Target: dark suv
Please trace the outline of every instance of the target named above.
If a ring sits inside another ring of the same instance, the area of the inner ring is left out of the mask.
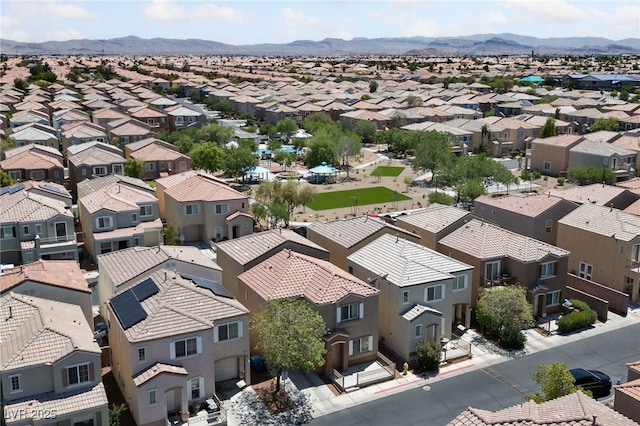
[[[609,376],[604,373],[597,370],[588,370],[580,368],[570,369],[570,372],[575,379],[575,385],[579,386],[584,389],[591,391],[593,396],[596,398],[609,395],[611,388],[611,380]]]

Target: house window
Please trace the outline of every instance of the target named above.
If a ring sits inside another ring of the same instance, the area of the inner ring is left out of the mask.
[[[11,375],[13,376],[9,376],[10,386],[10,392],[13,393],[20,392],[22,391],[21,384],[21,379],[20,375]]]
[[[584,278],[590,280],[592,279],[592,274],[593,266],[590,264],[584,262],[580,262],[579,265],[579,273],[578,275],[582,278]]]
[[[544,279],[549,278],[556,276],[557,270],[557,261],[553,261],[549,262],[541,263],[540,268],[540,276],[539,274],[540,279]]]
[[[101,254],[108,253],[112,251],[112,246],[111,242],[107,242],[103,243],[100,243],[100,252]]]
[[[188,388],[189,400],[198,399],[204,397],[204,379],[201,377],[194,378],[188,379],[187,386]]]
[[[215,213],[218,214],[227,214],[228,210],[228,204],[216,204],[215,207]]]
[[[152,206],[150,205],[144,205],[140,206],[140,216],[144,217],[147,216],[152,216]]]
[[[31,174],[31,179],[34,180],[42,180],[45,178],[45,174],[44,171],[32,171]]]
[[[166,163],[164,161],[160,161],[162,162],[159,162],[159,170],[166,170]]]
[[[197,118],[190,116],[188,121],[191,123],[195,122],[197,120],[195,119]]]
[[[405,304],[409,303],[409,292],[408,290],[404,290],[402,294],[403,300],[403,304]]]
[[[103,217],[98,217],[96,220],[96,224],[98,229],[107,229],[112,227],[112,218],[109,216],[101,216]]]
[[[8,173],[11,178],[17,181],[19,181],[22,179],[22,175],[21,171],[9,171]]]
[[[555,290],[557,291],[552,291],[547,293],[546,302],[546,306],[550,306],[559,305],[560,303],[561,290]]]
[[[221,241],[223,237],[223,232],[222,227],[218,226],[216,227],[215,228],[215,240],[217,241]]]
[[[36,235],[40,235],[42,232],[42,225],[40,224],[35,224],[35,229]]]
[[[225,341],[235,339],[242,337],[242,322],[231,322],[233,323],[224,324],[217,327],[216,332],[217,332],[214,336],[214,341]]]
[[[197,204],[189,204],[185,206],[186,214],[187,215],[195,215],[199,214],[199,205]]]
[[[430,286],[425,289],[425,301],[428,302],[438,301],[443,299],[443,286],[441,285],[433,285],[435,286]]]
[[[361,318],[363,317],[364,305],[363,303],[353,303],[347,305],[341,306],[337,308],[338,322],[346,321]]]
[[[500,267],[500,261],[493,261],[491,262],[487,262],[485,265],[485,279],[488,280],[493,280],[491,281],[498,279],[499,275]]]
[[[28,236],[30,233],[30,229],[28,225],[24,225],[23,228],[23,234],[24,236]]]
[[[604,166],[608,165],[608,159],[609,158],[605,157],[603,159],[603,164]]]
[[[103,176],[107,175],[107,167],[103,166],[95,166],[97,167],[93,167],[93,175],[99,176]]]
[[[422,337],[422,324],[416,324],[414,328],[414,337],[417,339]]]
[[[160,117],[159,119],[159,123],[164,123],[166,122],[166,118],[164,117]]]
[[[140,242],[140,237],[134,237],[133,241],[133,245],[135,246],[139,246],[141,245]]]
[[[68,367],[67,368],[67,382],[69,386],[81,384],[90,382],[89,363]]]
[[[149,125],[154,125],[155,121],[153,118],[149,118],[148,117],[147,122]]]
[[[544,161],[543,164],[543,170],[548,171],[552,170],[551,169],[551,162],[547,161]]]
[[[243,229],[246,231],[250,230],[249,229],[249,222],[245,222],[243,226]]]
[[[465,275],[457,275],[459,276],[455,276],[454,281],[453,290],[456,291],[465,290],[467,287],[467,276]]]
[[[184,339],[182,340],[174,341],[171,348],[173,353],[171,355],[172,359],[184,357],[194,355],[201,353],[201,342],[200,337],[194,337],[192,338]]]
[[[33,262],[33,256],[34,256],[33,252],[29,251],[28,251],[24,253],[24,261],[25,263],[29,263]]]
[[[155,405],[158,403],[157,396],[157,389],[152,389],[148,391],[148,405]]]
[[[639,261],[640,251],[640,244],[635,244],[632,246],[631,255],[631,260],[635,262],[637,262]]]
[[[134,223],[138,221],[137,213],[132,213],[132,222],[134,222]]]
[[[349,341],[349,355],[353,355],[370,351],[373,349],[373,343],[372,336],[366,336],[360,338],[354,339]]]
[[[156,164],[152,162],[145,162],[144,165],[144,170],[148,172],[152,172],[156,170]]]
[[[81,171],[82,176],[87,176],[87,170],[83,168]]]
[[[180,116],[176,116],[175,119],[176,124],[183,124],[184,120],[184,117]]]
[[[181,171],[185,171],[187,169],[187,165],[186,161],[179,161],[178,164],[178,170]]]
[[[4,226],[0,227],[0,239],[4,239],[15,238],[16,236],[16,230],[14,226]]]
[[[552,232],[552,228],[553,222],[552,220],[546,220],[545,223],[545,233],[550,233]]]
[[[139,347],[137,350],[138,362],[145,362],[146,360],[146,347]]]
[[[113,173],[116,174],[123,175],[123,165],[121,164],[115,164],[111,167],[113,167]]]
[[[123,136],[121,139],[121,143],[124,144],[128,144],[129,142],[129,137],[127,136]]]

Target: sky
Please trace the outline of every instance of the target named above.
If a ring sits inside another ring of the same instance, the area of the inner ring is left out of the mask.
[[[236,45],[267,43],[286,43],[297,40],[321,40],[325,38],[339,38],[347,40],[357,37],[373,38],[423,36],[427,37],[452,36],[491,33],[511,33],[542,38],[596,36],[617,40],[640,36],[640,1],[636,0],[430,0],[414,1],[392,0],[294,0],[290,1],[244,0],[223,1],[203,0],[190,1],[176,0],[0,0],[0,38],[26,42],[61,41],[73,39],[108,39],[132,35],[144,38],[160,37],[181,39],[196,38]]]

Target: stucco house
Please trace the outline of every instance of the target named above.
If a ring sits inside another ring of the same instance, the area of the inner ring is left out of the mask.
[[[86,179],[114,174],[124,175],[125,158],[123,156],[122,150],[115,146],[102,142],[92,141],[68,147],[67,156],[69,175],[69,189],[75,193],[77,190],[77,184]]]
[[[424,246],[436,251],[438,241],[470,220],[473,216],[469,211],[451,206],[434,203],[425,208],[412,211],[410,214],[398,216],[395,225],[421,237],[419,242]]]
[[[8,173],[10,177],[18,181],[27,180],[44,181],[48,181],[60,184],[64,184],[64,176],[63,159],[62,155],[57,148],[51,148],[47,146],[31,144],[5,151],[5,160],[0,161],[0,169]]]

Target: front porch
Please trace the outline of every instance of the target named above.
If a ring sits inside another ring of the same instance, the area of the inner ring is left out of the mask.
[[[396,378],[397,371],[395,363],[378,351],[376,360],[353,365],[341,373],[334,369],[330,374],[331,382],[342,392],[347,392],[378,383]]]
[[[201,403],[194,403],[189,406],[189,414],[185,421],[181,413],[176,411],[168,414],[166,421],[167,426],[211,426],[209,425],[222,426],[227,425],[227,418],[226,411],[223,404],[217,396],[213,395]]]

